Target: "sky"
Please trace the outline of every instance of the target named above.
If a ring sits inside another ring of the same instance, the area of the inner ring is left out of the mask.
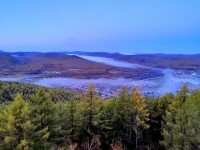
[[[196,53],[200,53],[200,0],[128,0],[53,0],[0,0],[0,50],[9,51],[40,51],[44,52],[51,51],[102,51],[106,52],[137,53],[182,53],[187,54]]]

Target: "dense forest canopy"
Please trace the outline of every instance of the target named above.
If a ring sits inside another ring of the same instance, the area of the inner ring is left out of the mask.
[[[117,97],[113,97],[108,100],[104,100],[99,97],[93,85],[89,86],[87,91],[83,94],[76,93],[59,89],[48,88],[12,82],[0,82],[0,149],[24,149],[50,149],[91,150],[110,149],[114,150],[137,149],[170,149],[174,150],[183,149],[200,149],[200,90],[191,92],[185,84],[178,94],[174,95],[170,93],[164,95],[160,97],[143,97],[138,89],[135,87],[130,91],[124,86]]]

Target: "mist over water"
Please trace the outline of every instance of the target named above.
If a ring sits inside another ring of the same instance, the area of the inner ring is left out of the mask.
[[[96,62],[105,64],[117,67],[126,68],[134,69],[139,68],[150,68],[142,65],[130,63],[121,61],[118,61],[110,58],[91,56],[79,55],[75,55],[84,59],[85,59]]]
[[[104,78],[94,79],[84,79],[66,78],[43,78],[45,79],[41,79],[35,82],[33,82],[37,85],[42,85],[50,87],[59,86],[64,86],[68,85],[72,86],[85,85],[85,86],[91,84],[105,85],[116,86],[135,86],[143,84],[146,82],[150,83],[148,84],[153,84],[153,82],[149,81],[144,81],[140,80],[139,82],[136,80],[120,78],[116,79],[108,79]]]
[[[182,84],[185,84],[180,82],[172,75],[173,71],[174,70],[168,69],[166,69],[162,71],[164,75],[164,76],[162,80],[162,88],[161,86],[160,91],[162,94],[175,91],[181,88]]]
[[[115,81],[111,81],[111,82],[115,82],[122,85],[133,86],[143,86],[143,88],[143,89],[147,89],[144,86],[151,87],[153,88],[149,90],[153,91],[154,90],[162,94],[170,92],[174,92],[180,89],[184,83],[188,83],[192,88],[196,88],[200,87],[200,78],[196,77],[189,76],[187,75],[183,75],[182,77],[178,77],[174,75],[179,70],[165,69],[152,68],[142,65],[129,63],[127,62],[123,62],[119,61],[109,58],[89,56],[77,55],[78,56],[85,59],[96,62],[107,64],[107,65],[111,65],[116,67],[120,67],[133,69],[140,68],[153,69],[159,71],[160,71],[163,73],[163,77],[161,77],[154,79],[137,80],[123,79],[121,78],[120,80],[116,79]],[[105,83],[109,83],[110,79],[109,81],[104,80]]]
[[[163,74],[163,76],[159,77],[143,79],[144,80],[124,79],[126,78],[110,79],[103,78],[95,79],[87,79],[65,78],[40,78],[32,76],[27,76],[15,78],[9,77],[11,78],[0,78],[0,80],[7,81],[14,81],[30,83],[50,87],[64,87],[69,86],[83,88],[80,86],[88,86],[89,84],[93,84],[98,86],[102,86],[107,88],[110,87],[116,87],[121,88],[121,86],[126,86],[131,87],[136,86],[143,92],[153,92],[157,94],[155,95],[160,95],[171,92],[175,92],[181,88],[184,83],[188,83],[188,84],[191,89],[195,89],[200,87],[200,76],[191,76],[193,75],[186,73],[188,72],[183,72],[180,74],[178,70],[168,69],[164,69],[152,68],[136,64],[130,64],[132,63],[118,61],[110,58],[99,57],[87,56],[82,56],[76,55],[78,56],[85,59],[96,62],[114,66],[116,67],[129,68],[129,69],[144,68],[153,69],[157,71],[161,71]]]
[[[115,79],[107,79],[103,78],[99,79],[92,79],[88,80],[84,79],[78,79],[64,78],[44,79],[39,81],[35,84],[49,86],[55,86],[55,82],[56,83],[62,84],[62,86],[69,85],[73,86],[74,85],[78,86],[79,84],[83,85],[94,84],[99,85],[103,84],[107,86],[132,86],[130,87],[136,86],[141,90],[143,91],[150,92],[154,91],[160,94],[164,94],[170,92],[175,92],[181,88],[184,83],[188,83],[188,84],[192,85],[192,88],[196,88],[199,87],[200,83],[200,79],[186,75],[184,75],[181,77],[174,76],[177,72],[176,70],[168,69],[164,69],[152,68],[141,65],[118,61],[110,58],[98,57],[90,56],[76,55],[78,56],[85,59],[96,62],[114,66],[117,67],[127,68],[131,69],[142,68],[153,69],[159,71],[163,73],[162,77],[147,79],[141,80],[137,80],[121,78]]]
[[[19,82],[24,82],[22,81],[26,80],[27,77],[26,76],[24,77],[4,77],[0,78],[1,81],[6,81]]]

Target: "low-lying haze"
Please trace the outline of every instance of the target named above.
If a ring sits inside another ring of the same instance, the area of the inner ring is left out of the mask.
[[[143,93],[152,92],[156,94],[154,95],[158,95],[170,92],[175,92],[181,88],[181,87],[184,83],[188,83],[188,84],[191,89],[195,89],[200,87],[200,77],[197,73],[197,75],[191,75],[191,74],[187,72],[183,72],[183,70],[180,74],[180,70],[170,69],[163,69],[151,68],[161,72],[164,74],[161,77],[149,78],[142,80],[127,79],[123,78],[111,79],[102,78],[96,79],[87,79],[65,78],[57,78],[59,77],[51,78],[42,78],[31,76],[15,78],[1,78],[1,80],[6,81],[15,81],[33,83],[37,85],[41,85],[51,87],[60,87],[64,88],[70,86],[74,88],[82,88],[82,89],[86,87],[90,84],[94,84],[97,88],[99,86],[107,88],[112,87],[113,89],[118,88],[119,90],[122,86],[126,86],[130,87],[137,86]],[[85,56],[79,56],[85,59],[100,63],[102,63],[119,67],[134,69],[142,67],[142,68],[146,68],[146,66],[145,66],[123,62],[108,58],[101,57]]]

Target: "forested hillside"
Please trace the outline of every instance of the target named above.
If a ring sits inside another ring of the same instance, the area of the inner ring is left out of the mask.
[[[0,81],[0,103],[6,102],[4,103],[9,103],[14,100],[14,99],[17,94],[21,94],[25,100],[29,100],[30,99],[37,93],[39,86],[38,86],[31,84],[27,84],[16,82],[4,82]],[[79,95],[81,94],[70,91],[54,88],[41,87],[45,90],[43,91],[48,93],[50,97],[53,102],[67,101],[71,99],[73,96],[80,97]]]
[[[62,149],[77,150],[110,150],[157,149],[171,149],[175,150],[184,149],[200,149],[200,89],[192,92],[184,85],[177,95],[167,94],[161,97],[143,97],[138,89],[134,87],[130,93],[126,87],[122,87],[120,94],[116,97],[105,100],[99,98],[94,86],[90,85],[84,94],[80,94],[58,89],[47,88],[17,83],[7,82],[0,82],[0,149],[6,150],[15,149],[23,150],[28,149],[40,150],[41,149],[53,149],[58,150]]]

